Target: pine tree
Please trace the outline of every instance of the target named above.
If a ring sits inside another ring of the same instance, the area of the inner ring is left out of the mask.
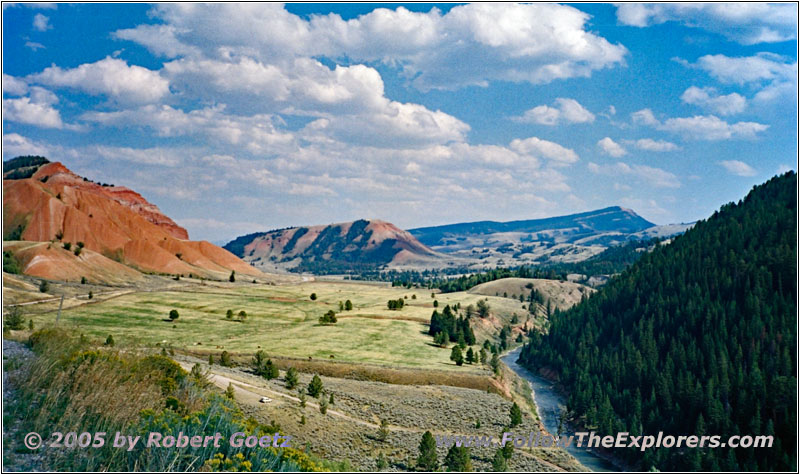
[[[430,431],[426,431],[423,435],[419,447],[419,455],[417,459],[417,466],[425,471],[431,472],[435,471],[439,468],[439,464],[436,449],[436,443],[434,438]]]
[[[508,469],[507,460],[504,455],[502,449],[497,449],[494,456],[492,460],[492,471],[497,472],[506,472]]]
[[[467,351],[466,356],[466,360],[468,364],[472,364],[475,363],[475,355],[473,350],[471,346]]]
[[[318,374],[314,374],[311,381],[308,386],[307,391],[308,395],[315,398],[319,396],[323,389],[323,384]]]
[[[286,371],[284,378],[285,382],[286,388],[290,390],[295,388],[298,383],[298,374],[297,370],[290,366]]]
[[[451,352],[450,359],[455,362],[456,365],[461,366],[463,365],[463,356],[461,350],[461,348],[457,345],[455,346],[454,346]]]
[[[522,423],[522,414],[519,406],[514,402],[510,410],[510,426],[515,427]]]
[[[470,449],[467,447],[457,447],[456,445],[452,445],[448,451],[444,463],[448,471],[453,472],[468,472],[473,471],[470,454]]]
[[[233,400],[235,396],[235,391],[233,386],[231,382],[229,382],[229,384],[225,392],[225,396],[229,399]]]

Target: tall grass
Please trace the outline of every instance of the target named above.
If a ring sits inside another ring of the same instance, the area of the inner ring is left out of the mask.
[[[29,342],[37,356],[28,362],[28,367],[15,373],[16,398],[6,402],[6,415],[19,421],[20,435],[33,431],[47,438],[52,432],[105,433],[105,445],[94,448],[43,448],[40,452],[41,471],[317,471],[321,467],[305,454],[294,449],[231,447],[227,439],[237,431],[259,436],[275,433],[279,428],[260,425],[254,419],[246,419],[236,403],[210,390],[204,375],[193,371],[190,375],[168,357],[116,351],[108,348],[91,348],[83,341],[58,328],[45,328],[33,334]],[[180,432],[188,436],[221,434],[220,446],[172,448],[144,447],[149,432],[177,436]],[[141,438],[133,450],[112,446],[116,432]]]

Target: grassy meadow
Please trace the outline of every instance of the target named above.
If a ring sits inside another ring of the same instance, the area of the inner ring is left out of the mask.
[[[420,368],[472,371],[468,366],[458,368],[449,360],[450,350],[434,346],[426,332],[434,300],[438,300],[440,310],[447,304],[474,305],[479,299],[488,298],[495,321],[507,322],[515,312],[524,319],[527,313],[519,302],[509,299],[476,295],[463,292],[431,296],[430,290],[394,288],[386,286],[344,282],[312,282],[288,285],[208,283],[204,285],[189,284],[180,289],[131,293],[64,309],[60,322],[91,338],[104,340],[110,333],[118,346],[158,345],[215,352],[249,353],[263,348],[269,355]],[[55,311],[29,315],[37,327],[55,320]],[[321,326],[317,319],[330,309],[337,313],[338,324]],[[488,325],[473,325],[479,344],[495,330]],[[388,310],[386,301],[403,297],[407,303],[402,310]],[[352,301],[354,310],[339,312],[339,302]],[[173,308],[179,312],[179,318],[171,323],[167,317]],[[236,315],[243,309],[248,317],[241,323]],[[235,313],[233,320],[225,319],[228,308]],[[316,293],[318,299],[310,300],[311,293]]]

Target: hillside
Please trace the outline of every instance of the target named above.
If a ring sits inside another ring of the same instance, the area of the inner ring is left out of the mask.
[[[547,336],[535,335],[521,353],[520,362],[558,378],[569,395],[568,407],[580,425],[594,427],[603,435],[625,430],[637,434],[672,434],[721,435],[725,439],[733,434],[775,435],[773,449],[718,448],[711,450],[662,449],[614,451],[635,468],[674,471],[796,471],[797,385],[796,334],[797,320],[796,173],[790,172],[754,188],[742,201],[725,205],[709,219],[697,223],[691,230],[645,255],[590,298],[566,312],[554,314]]]
[[[99,276],[121,270],[113,264],[129,266],[123,274],[138,272],[196,275],[221,278],[227,277],[232,270],[242,274],[259,275],[258,271],[228,252],[208,242],[189,241],[187,232],[136,192],[127,188],[98,184],[75,174],[58,162],[51,163],[40,157],[22,157],[4,163],[4,177],[14,177],[3,181],[3,241],[58,242],[49,246],[9,245],[4,242],[4,250],[21,253],[17,260],[23,263],[22,272],[51,279],[75,280],[91,272]],[[65,243],[71,252],[55,252],[53,248],[64,250]],[[100,266],[90,272],[92,266]]]
[[[503,296],[511,298],[515,298],[522,294],[526,299],[534,289],[540,294],[542,299],[551,303],[553,309],[565,310],[580,302],[583,297],[591,295],[595,290],[589,287],[572,282],[547,279],[506,278],[480,284],[470,289],[467,293],[490,296]]]
[[[299,272],[332,273],[375,268],[391,263],[406,263],[423,262],[438,258],[436,253],[419,242],[407,232],[399,229],[390,223],[378,220],[360,220],[351,222],[317,226],[291,228],[243,236],[225,245],[225,248],[254,266],[266,270],[290,270]]]

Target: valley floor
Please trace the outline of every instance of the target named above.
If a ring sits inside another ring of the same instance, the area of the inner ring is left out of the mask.
[[[422,433],[503,436],[512,400],[521,406],[525,415],[523,425],[514,430],[529,432],[541,427],[526,384],[506,369],[496,378],[486,364],[456,366],[449,358],[451,349],[435,346],[426,330],[432,311],[448,305],[465,307],[485,299],[492,311],[487,318],[472,317],[471,321],[478,342],[495,341],[500,327],[513,322],[515,334],[543,323],[542,316],[531,316],[519,300],[464,292],[441,294],[425,289],[409,289],[354,282],[307,282],[277,285],[260,282],[216,282],[151,276],[146,287],[108,288],[52,283],[48,294],[36,289],[37,280],[4,274],[4,290],[14,290],[15,303],[22,303],[25,321],[32,321],[34,329],[57,323],[100,345],[112,334],[117,347],[146,352],[169,351],[188,370],[197,362],[210,371],[211,382],[223,390],[233,383],[238,401],[246,413],[265,423],[277,422],[283,433],[296,437],[296,448],[304,448],[328,460],[349,462],[354,470],[375,470],[377,457],[382,453],[392,470],[412,469]],[[561,449],[516,450],[508,469],[522,471],[571,471],[584,469],[574,458]],[[335,400],[325,416],[320,413],[317,401],[310,397],[304,410],[299,404],[296,391],[287,390],[282,376],[290,365],[300,370],[300,387],[306,387],[314,373],[318,373]],[[268,381],[251,373],[248,369],[255,351],[264,350],[282,371],[280,378]],[[490,470],[495,448],[472,448],[475,470]],[[339,320],[335,325],[321,326],[317,319],[330,309],[335,311]],[[384,443],[377,438],[381,418],[389,420],[390,435]],[[406,304],[401,311],[389,310],[386,301],[403,298]],[[219,357],[224,350],[232,357],[234,368],[219,366]],[[353,310],[339,312],[339,302],[352,302]],[[59,294],[67,294],[59,319]],[[171,322],[168,317],[170,310],[178,310],[179,318]],[[258,403],[263,395],[273,399],[269,404]],[[442,463],[447,449],[439,448],[439,458]],[[237,316],[241,309],[248,315],[243,320]],[[233,310],[234,318],[225,318],[228,309]],[[24,339],[25,330],[13,335]],[[209,367],[209,355],[217,363]]]

